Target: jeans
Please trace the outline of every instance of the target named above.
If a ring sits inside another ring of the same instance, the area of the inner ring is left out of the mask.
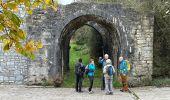
[[[81,91],[82,88],[83,76],[79,75],[76,74],[76,90],[77,92],[81,92],[82,90]]]
[[[91,91],[93,86],[94,76],[88,76],[90,84],[89,87],[88,91],[90,92]]]
[[[113,87],[112,82],[113,78],[107,79],[105,77],[105,89],[106,93],[114,92],[113,91]]]

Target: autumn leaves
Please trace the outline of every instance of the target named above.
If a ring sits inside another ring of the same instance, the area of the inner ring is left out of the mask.
[[[16,51],[17,52],[23,55],[32,59],[34,59],[34,54],[36,51],[37,53],[39,49],[43,47],[43,43],[42,45],[41,41],[33,40],[27,40],[25,41],[27,34],[21,27],[23,20],[17,13],[20,11],[20,7],[25,8],[21,10],[23,10],[28,14],[32,14],[34,9],[38,7],[40,7],[44,9],[48,9],[46,8],[51,7],[55,10],[57,10],[57,5],[54,4],[53,0],[9,0],[3,1],[5,0],[0,0],[0,32],[1,32],[0,36],[0,40],[3,41],[4,46],[3,50],[6,51],[10,50],[11,47],[14,47]]]

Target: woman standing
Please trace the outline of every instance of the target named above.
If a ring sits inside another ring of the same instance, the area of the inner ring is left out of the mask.
[[[94,78],[95,67],[94,60],[92,59],[90,59],[90,63],[85,67],[87,68],[85,68],[87,72],[86,72],[88,76],[90,84],[89,87],[88,92],[89,90],[89,94],[92,94],[94,92],[92,90]]]
[[[106,62],[106,64],[103,69],[103,73],[105,78],[105,87],[106,95],[112,95],[113,93],[113,86],[112,82],[113,80],[113,76],[115,72],[114,65],[113,67],[112,63],[110,59],[107,59]]]

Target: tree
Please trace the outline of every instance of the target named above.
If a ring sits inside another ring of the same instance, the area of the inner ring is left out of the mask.
[[[167,75],[170,76],[170,58],[170,27],[170,2],[165,0],[164,1],[160,1],[152,7],[154,7],[155,18],[154,25],[154,44],[153,48],[154,54],[154,64],[153,62],[154,67],[153,71],[154,76],[166,76],[167,78]]]
[[[24,8],[25,9],[21,11],[25,11],[28,14],[32,14],[34,9],[35,9],[38,7],[40,7],[44,9],[49,9],[47,8],[52,7],[55,11],[56,9],[56,5],[55,5],[53,0],[0,0],[0,33],[1,31],[0,39],[3,43],[4,45],[3,50],[6,51],[10,50],[13,46],[16,51],[17,52],[23,55],[32,59],[34,58],[34,53],[38,51],[38,49],[42,48],[43,46],[43,45],[40,41],[32,40],[27,41],[26,38],[27,34],[21,27],[21,26],[23,23],[23,18],[20,17],[20,15],[18,15],[18,12],[22,10],[20,8]]]

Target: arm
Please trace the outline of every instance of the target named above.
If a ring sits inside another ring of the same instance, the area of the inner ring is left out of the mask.
[[[104,66],[103,70],[103,74],[106,74],[107,72],[108,67],[106,66]]]
[[[86,65],[85,69],[88,69],[88,65]]]
[[[102,65],[103,63],[103,59],[99,59],[98,62],[98,63]]]
[[[103,72],[104,75],[106,73],[106,69],[104,65]]]

